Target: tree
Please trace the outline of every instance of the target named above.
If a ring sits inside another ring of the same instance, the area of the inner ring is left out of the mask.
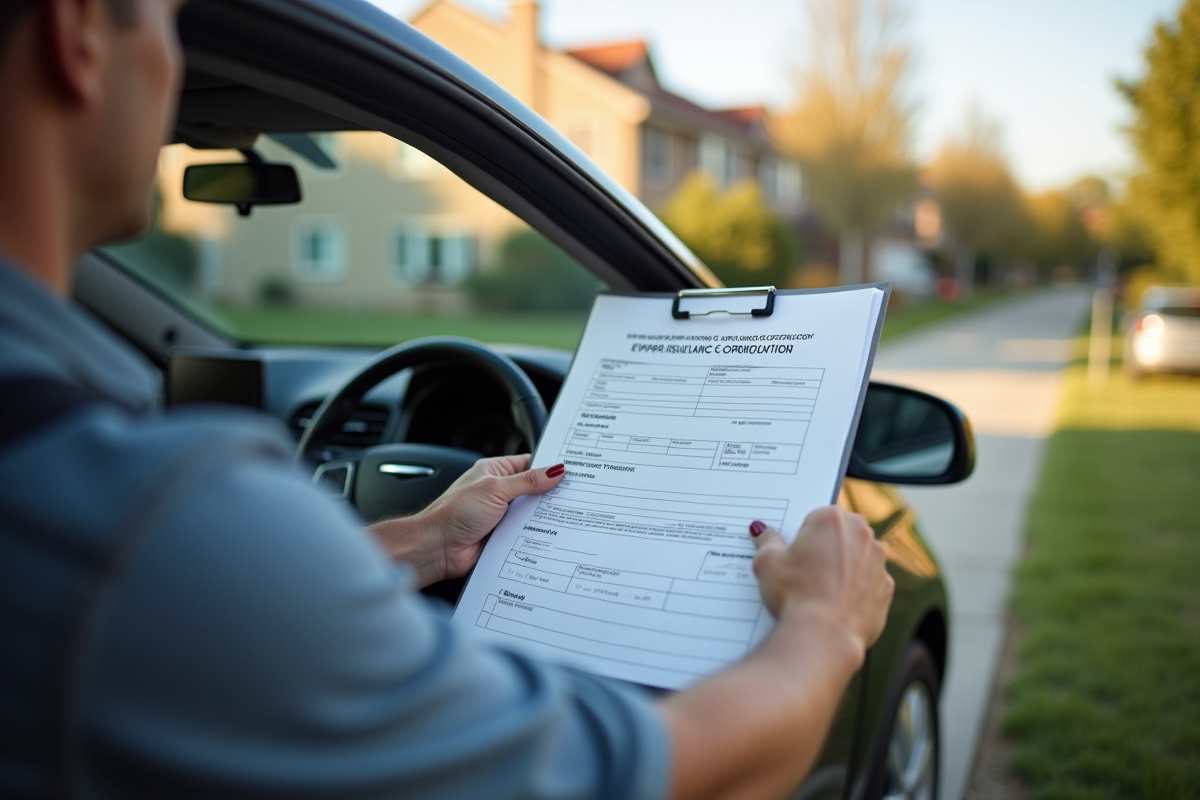
[[[663,221],[728,286],[769,285],[786,286],[797,261],[798,246],[790,231],[771,211],[764,201],[757,184],[749,180],[740,182],[722,195],[705,174],[695,171],[684,180],[662,209],[660,215]]]
[[[509,234],[500,245],[497,262],[493,267],[470,275],[464,285],[479,309],[487,311],[560,312],[587,311],[602,284],[567,254],[539,233],[531,229],[521,228]]]
[[[1066,192],[1052,190],[1033,195],[1026,199],[1026,205],[1032,224],[1031,233],[1023,250],[1025,255],[1040,266],[1053,268],[1062,265],[1079,268],[1095,257],[1097,251],[1096,242],[1090,235],[1079,213],[1078,193]]]
[[[1119,84],[1135,113],[1128,131],[1139,165],[1129,184],[1130,209],[1143,225],[1163,265],[1194,283],[1200,283],[1200,143],[1197,122],[1200,117],[1200,0],[1187,0],[1180,8],[1174,24],[1159,23],[1145,55],[1146,73],[1140,82]]]
[[[808,194],[824,222],[840,234],[839,270],[842,283],[858,283],[864,279],[865,234],[871,226],[889,217],[915,188],[915,171],[910,154],[915,107],[906,94],[911,70],[911,49],[904,35],[904,17],[891,0],[809,0],[808,11],[812,36],[811,59],[797,74],[795,105],[777,121],[776,133],[782,145],[800,161]]]
[[[1112,248],[1119,254],[1119,267],[1124,270],[1156,261],[1156,255],[1148,231],[1131,206],[1130,202],[1127,198],[1112,203],[1107,207],[1098,227],[1094,234],[1102,245]]]
[[[964,300],[969,297],[973,288],[975,262],[981,252],[1002,256],[1020,255],[1020,244],[1029,234],[1029,219],[1025,212],[1021,190],[1012,176],[1003,152],[1001,131],[998,123],[989,119],[977,108],[971,107],[962,132],[945,143],[928,167],[926,177],[940,205],[944,223],[950,234],[955,256],[955,272]]]
[[[1154,253],[1146,232],[1131,208],[1127,197],[1115,196],[1108,182],[1101,177],[1089,175],[1075,180],[1066,190],[1066,196],[1079,214],[1080,219],[1097,246],[1113,250],[1117,265],[1122,271],[1154,261]]]

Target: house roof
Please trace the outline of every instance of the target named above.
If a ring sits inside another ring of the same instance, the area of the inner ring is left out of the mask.
[[[769,139],[765,134],[766,108],[760,105],[721,110],[709,109],[663,88],[657,79],[648,46],[643,38],[568,49],[565,53],[611,76],[646,96],[651,102],[652,108],[662,116],[702,128],[721,131],[727,135],[755,139],[761,144],[769,144]]]
[[[608,74],[617,76],[649,61],[649,51],[644,39],[635,39],[566,50],[568,54]]]
[[[768,116],[768,111],[764,105],[754,105],[721,109],[717,112],[740,122],[748,124],[764,124]]]

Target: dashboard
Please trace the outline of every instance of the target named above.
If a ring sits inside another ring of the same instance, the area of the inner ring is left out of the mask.
[[[371,389],[332,441],[330,457],[340,457],[383,442],[403,442],[451,446],[487,456],[528,452],[532,447],[515,428],[507,399],[501,387],[486,374],[460,365],[433,363],[400,372]],[[172,350],[165,369],[165,401],[168,408],[196,404],[229,404],[260,410],[284,422],[298,441],[321,402],[377,353],[371,350],[265,347],[241,349],[193,347]],[[545,348],[499,345],[494,349],[510,357],[528,375],[549,409],[556,398],[570,364],[571,353]]]

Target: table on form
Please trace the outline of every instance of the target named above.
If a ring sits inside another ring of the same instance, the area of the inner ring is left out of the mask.
[[[639,414],[696,417],[718,417],[807,422],[811,417],[819,391],[824,370],[817,368],[764,366],[651,364],[603,358],[598,365],[582,403],[584,409],[620,411]]]
[[[665,576],[593,565],[544,541],[522,536],[516,540],[501,568],[499,578],[572,596],[577,602],[548,604],[527,599],[523,592],[505,589],[487,598],[476,622],[478,626],[548,645],[587,658],[642,666],[700,677],[744,656],[752,645],[755,627],[764,611],[751,569],[753,551],[709,549],[692,578]],[[643,610],[634,626],[620,610],[620,606],[636,606]]]
[[[739,497],[634,488],[568,478],[541,497],[530,523],[541,526],[559,526],[604,533],[670,541],[679,541],[744,548],[748,545],[747,528],[749,521],[759,519],[776,528],[781,527],[787,511],[788,500],[754,497]]]
[[[805,434],[820,387],[821,369],[792,367],[716,366],[661,365],[605,359],[600,362],[575,418],[575,426],[561,452],[562,459],[597,459],[615,464],[766,473],[797,474]],[[787,423],[792,436],[788,442],[759,441],[743,435],[724,441],[659,436],[630,421],[630,414],[636,420],[648,416],[737,418],[751,425],[769,422]],[[586,420],[598,414],[622,415],[620,419],[600,429]]]

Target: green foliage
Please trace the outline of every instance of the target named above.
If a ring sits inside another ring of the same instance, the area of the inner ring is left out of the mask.
[[[1098,247],[1108,248],[1116,253],[1118,267],[1123,271],[1155,260],[1155,254],[1146,231],[1131,209],[1127,198],[1114,197],[1106,180],[1094,175],[1086,175],[1072,182],[1065,190],[1065,195]]]
[[[544,312],[562,313],[588,310],[602,285],[595,277],[559,248],[536,231],[522,228],[509,235],[500,246],[497,263],[491,268],[474,273],[464,283],[477,308],[487,311]]]
[[[1137,217],[1128,200],[1114,202],[1105,208],[1103,218],[1096,232],[1099,242],[1104,246],[1113,248],[1118,252],[1121,270],[1125,270],[1156,261],[1156,255],[1147,230]]]
[[[1158,269],[1152,264],[1140,264],[1125,270],[1122,274],[1122,305],[1128,310],[1139,308],[1142,300],[1147,289],[1151,286],[1172,283],[1171,277]]]
[[[231,306],[220,308],[214,324],[239,340],[263,343],[311,344],[322,346],[354,345],[359,346],[388,346],[426,336],[453,334],[486,342],[525,344],[574,350],[578,343],[586,321],[586,314],[529,314],[513,315],[489,314],[457,315],[431,314],[402,314],[386,311],[338,311],[297,307],[259,307]]]
[[[964,131],[944,145],[929,166],[926,175],[941,208],[944,222],[958,245],[972,251],[1005,256],[1016,255],[1032,233],[1021,190],[1012,175],[1002,151],[999,126],[973,107],[969,113]]]
[[[295,291],[292,283],[286,276],[277,275],[265,277],[258,286],[258,297],[261,305],[269,307],[284,307],[292,305],[295,301]]]
[[[1146,52],[1146,74],[1140,82],[1121,86],[1135,113],[1129,132],[1139,163],[1137,171],[1130,182],[1130,208],[1145,227],[1163,263],[1194,283],[1200,283],[1200,139],[1197,121],[1200,117],[1200,0],[1184,1],[1173,24],[1157,24],[1152,42]]]
[[[1026,211],[1032,224],[1030,232],[1023,248],[1023,255],[1042,267],[1054,267],[1060,265],[1080,267],[1095,256],[1097,248],[1068,193],[1056,191],[1047,191],[1026,198]]]
[[[757,184],[744,180],[722,195],[706,176],[697,172],[687,177],[661,210],[661,218],[713,271],[727,286],[767,285],[786,286],[798,260],[798,245],[793,235],[765,204]]]

